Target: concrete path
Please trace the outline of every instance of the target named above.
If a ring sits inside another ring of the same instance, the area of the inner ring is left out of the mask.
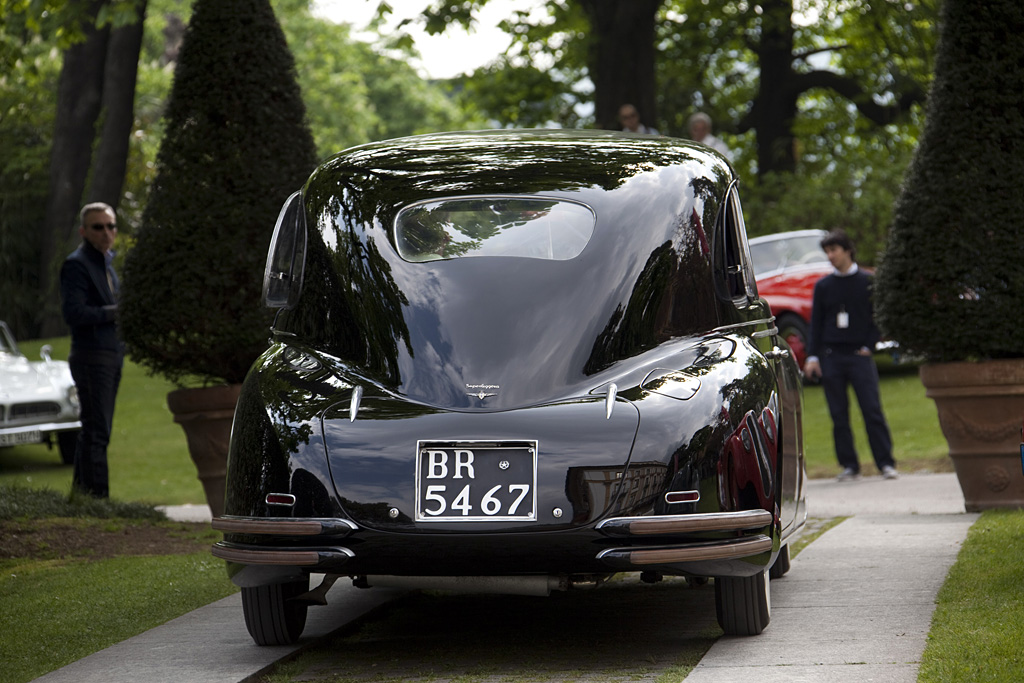
[[[684,683],[732,683],[749,679],[767,683],[915,682],[936,596],[968,530],[978,516],[964,513],[963,498],[954,474],[905,475],[894,482],[874,477],[843,483],[825,480],[809,481],[808,504],[810,518],[851,517],[821,536],[795,557],[789,575],[772,583],[772,622],[762,635],[751,638],[720,638]],[[303,637],[298,646],[267,648],[254,647],[245,627],[238,593],[36,679],[45,683],[221,683],[237,683],[249,679],[289,654],[398,595],[377,589],[363,592],[340,580],[329,592],[329,606],[311,609]],[[191,521],[209,520],[209,510],[202,506],[177,506],[166,509],[171,517]]]
[[[761,635],[753,638],[724,637],[715,643],[684,683],[731,683],[748,680],[764,683],[915,683],[938,592],[976,515],[964,513],[963,498],[954,474],[934,475],[906,475],[893,482],[876,477],[850,482],[812,480],[807,498],[811,517],[851,516],[806,547],[792,562],[792,569],[784,578],[772,582],[772,622]]]
[[[34,680],[43,683],[239,683],[259,674],[272,665],[317,639],[327,635],[376,607],[393,599],[402,592],[386,589],[361,590],[339,582],[331,589],[329,605],[308,610],[307,626],[299,643],[291,646],[257,647],[247,632],[239,593],[201,608]]]

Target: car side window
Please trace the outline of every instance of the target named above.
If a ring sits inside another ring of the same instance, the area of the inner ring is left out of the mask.
[[[296,192],[287,199],[279,215],[274,231],[265,267],[263,291],[264,304],[271,308],[291,308],[295,306],[301,293],[306,253],[306,230],[304,212],[301,192]]]
[[[723,296],[737,302],[745,302],[756,297],[757,293],[753,267],[746,235],[745,224],[735,183],[729,190],[720,213],[716,244],[716,256],[719,284]]]

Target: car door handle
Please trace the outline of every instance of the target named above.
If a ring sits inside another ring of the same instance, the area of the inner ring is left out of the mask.
[[[774,360],[789,358],[791,354],[788,350],[775,346],[772,350],[767,352],[764,354],[767,359]]]

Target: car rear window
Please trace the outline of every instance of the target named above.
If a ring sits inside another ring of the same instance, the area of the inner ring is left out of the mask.
[[[395,239],[397,250],[403,259],[414,262],[481,256],[506,256],[568,261],[581,253],[593,234],[596,221],[593,211],[581,203],[556,199],[512,197],[463,197],[422,202],[407,207],[400,211],[395,222]]]

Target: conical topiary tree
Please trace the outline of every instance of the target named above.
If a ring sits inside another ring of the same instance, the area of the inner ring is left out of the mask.
[[[1001,507],[1024,507],[1024,489],[1018,448],[1024,404],[1024,327],[1020,315],[1020,300],[1024,287],[1024,260],[1021,255],[1024,214],[1024,4],[1019,0],[944,0],[935,77],[927,108],[925,130],[896,204],[887,247],[876,280],[879,321],[883,329],[907,349],[929,360],[919,370],[927,395],[933,399],[968,512]]]
[[[269,313],[261,304],[262,274],[275,219],[285,199],[302,185],[316,164],[315,146],[307,125],[292,55],[268,0],[197,0],[184,40],[166,113],[166,132],[157,159],[157,175],[135,244],[126,259],[120,307],[122,330],[131,357],[153,371],[180,385],[238,383],[266,344]]]
[[[1024,278],[1024,4],[1021,0],[944,0],[934,81],[927,105],[925,129],[896,204],[888,242],[876,278],[876,308],[881,328],[908,350],[936,362],[1024,357],[1024,325],[1020,315]]]

